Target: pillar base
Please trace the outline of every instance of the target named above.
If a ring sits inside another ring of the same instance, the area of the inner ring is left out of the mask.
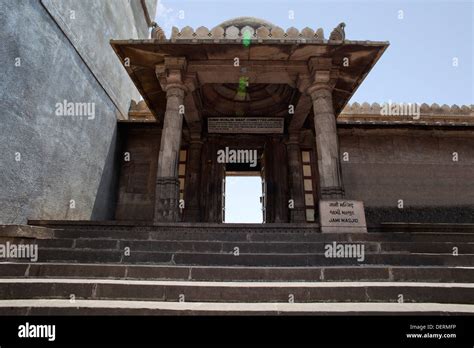
[[[154,222],[176,222],[180,220],[179,203],[179,180],[175,177],[160,177],[156,180],[155,203],[155,207]]]
[[[299,222],[303,223],[306,222],[306,213],[305,208],[292,208],[294,209],[290,209],[290,221],[295,223],[299,223]]]
[[[184,211],[184,221],[187,222],[201,222],[200,209],[198,208],[192,208],[186,207]]]

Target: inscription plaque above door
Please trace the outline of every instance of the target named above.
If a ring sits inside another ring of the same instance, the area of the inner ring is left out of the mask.
[[[250,117],[219,117],[214,118],[208,118],[208,133],[239,133],[262,134],[282,134],[284,129],[284,118]]]

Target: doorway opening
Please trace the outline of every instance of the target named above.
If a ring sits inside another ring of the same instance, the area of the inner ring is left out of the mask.
[[[265,206],[264,184],[260,172],[227,172],[223,181],[223,222],[228,223],[263,223],[265,214],[264,206]]]

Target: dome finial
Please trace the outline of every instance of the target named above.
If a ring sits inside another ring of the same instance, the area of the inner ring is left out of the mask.
[[[270,30],[272,28],[277,26],[272,23],[267,21],[259,18],[251,17],[238,17],[226,21],[218,25],[217,27],[222,27],[224,30],[229,27],[234,26],[238,28],[240,30],[243,28],[247,26],[256,30],[261,27],[265,27]]]

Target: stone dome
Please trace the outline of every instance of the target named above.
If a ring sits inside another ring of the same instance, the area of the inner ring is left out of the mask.
[[[224,22],[218,25],[217,27],[222,27],[224,30],[229,27],[234,26],[240,29],[244,28],[244,27],[248,26],[256,30],[257,29],[263,26],[269,29],[270,29],[277,26],[276,25],[272,23],[265,20],[253,17],[236,17],[238,18],[231,19]]]

